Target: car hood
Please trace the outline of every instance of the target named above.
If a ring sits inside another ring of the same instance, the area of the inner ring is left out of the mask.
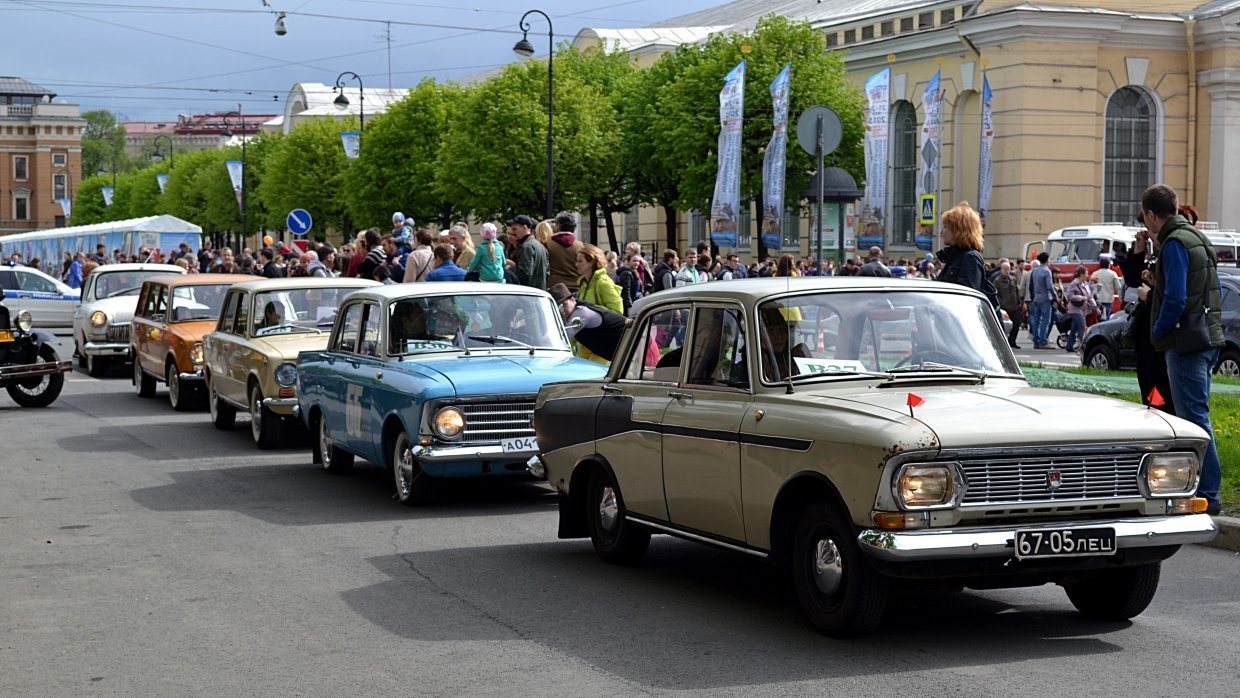
[[[131,320],[136,309],[137,298],[136,294],[99,299],[82,304],[82,315],[87,318],[96,311],[104,311],[113,322],[125,323]]]
[[[523,354],[481,354],[476,352],[468,356],[457,354],[440,358],[422,356],[402,361],[401,366],[433,380],[451,385],[457,396],[492,395],[499,393],[537,393],[543,384],[555,381],[599,379],[606,374],[607,368],[598,363],[570,356],[531,356]]]
[[[940,447],[950,449],[1038,444],[1143,442],[1181,438],[1205,438],[1205,433],[1193,424],[1139,404],[1081,393],[1030,387],[1023,384],[992,383],[984,386],[932,385],[889,386],[848,393],[818,394],[833,407],[866,414],[885,421],[908,421],[910,393],[924,401],[911,409],[913,417],[935,433]]]
[[[252,341],[255,349],[270,358],[296,363],[299,352],[304,351],[322,350],[326,348],[330,337],[329,333],[293,333],[281,335],[273,335],[256,338]]]
[[[193,321],[184,321],[167,325],[167,332],[178,336],[188,341],[195,342],[202,341],[205,335],[213,331],[218,323],[216,320],[197,320]]]

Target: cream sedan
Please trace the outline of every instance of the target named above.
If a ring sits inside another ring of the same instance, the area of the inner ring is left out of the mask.
[[[291,418],[296,404],[297,358],[300,351],[325,348],[340,301],[353,290],[379,284],[369,279],[300,277],[283,279],[269,279],[241,282],[229,288],[216,330],[206,335],[204,345],[206,379],[210,416],[216,428],[232,429],[238,409],[249,413],[252,438],[260,448],[271,448],[279,443],[285,426],[294,422]]]
[[[81,304],[76,307],[73,318],[73,336],[80,366],[87,369],[89,375],[96,377],[103,376],[112,361],[130,361],[130,329],[138,297],[145,280],[159,275],[184,274],[184,270],[175,265],[134,263],[102,265],[88,275],[82,289]]]

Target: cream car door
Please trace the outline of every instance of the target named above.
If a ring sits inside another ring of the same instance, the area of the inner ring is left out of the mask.
[[[746,351],[743,315],[738,306],[698,304],[686,338],[687,366],[680,385],[668,391],[670,402],[663,416],[662,456],[663,478],[670,521],[675,525],[727,539],[744,541],[746,537],[742,510],[739,433],[743,419],[753,404]]]

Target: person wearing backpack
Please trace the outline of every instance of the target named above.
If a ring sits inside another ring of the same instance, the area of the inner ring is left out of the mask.
[[[936,254],[943,266],[936,280],[961,285],[983,292],[997,312],[999,302],[997,290],[987,275],[985,261],[981,253],[984,247],[982,226],[979,214],[966,202],[962,202],[942,215],[942,235],[946,246]]]
[[[666,249],[663,253],[661,262],[655,267],[654,271],[653,292],[674,288],[676,284],[676,275],[679,268],[679,260],[677,252],[673,249]]]

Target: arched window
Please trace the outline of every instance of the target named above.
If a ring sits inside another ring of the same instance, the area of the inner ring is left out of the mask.
[[[1151,96],[1144,89],[1128,86],[1119,89],[1109,99],[1105,114],[1105,143],[1103,216],[1106,221],[1128,222],[1135,220],[1139,207],[1139,200],[1144,189],[1156,182],[1157,137],[1157,109]]]
[[[892,174],[891,191],[892,211],[889,229],[891,242],[895,244],[912,245],[914,241],[917,219],[917,197],[916,190],[917,168],[917,127],[915,109],[909,101],[897,101],[892,112],[892,132],[891,156]]]

